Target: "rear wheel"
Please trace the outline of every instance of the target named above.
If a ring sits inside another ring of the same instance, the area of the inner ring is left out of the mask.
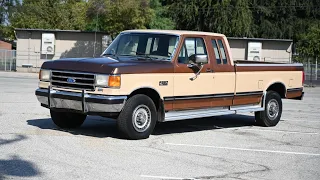
[[[142,94],[137,94],[130,98],[129,98],[124,107],[118,118],[117,122],[118,128],[120,132],[125,138],[132,139],[144,139],[149,137],[153,130],[155,126],[157,118],[157,114],[155,105],[150,97]]]
[[[277,92],[273,91],[268,91],[266,95],[265,110],[263,111],[255,112],[255,116],[256,122],[258,125],[268,127],[277,125],[280,120],[282,113],[282,101],[280,96]]]
[[[50,110],[51,117],[55,125],[56,125],[61,128],[76,128],[81,126],[85,120],[87,115],[78,113],[68,112],[60,112],[52,110]]]

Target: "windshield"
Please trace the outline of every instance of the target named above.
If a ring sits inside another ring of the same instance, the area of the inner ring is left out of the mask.
[[[179,37],[174,35],[155,34],[149,33],[129,33],[127,34],[120,34],[111,44],[106,50],[103,54],[104,55],[127,56],[139,56],[143,55],[143,56],[153,60],[171,60],[172,55],[175,49],[175,47]]]

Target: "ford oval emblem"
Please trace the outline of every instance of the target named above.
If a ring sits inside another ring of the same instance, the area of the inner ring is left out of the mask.
[[[68,78],[67,81],[67,82],[71,83],[75,83],[76,81],[76,80],[72,78]]]

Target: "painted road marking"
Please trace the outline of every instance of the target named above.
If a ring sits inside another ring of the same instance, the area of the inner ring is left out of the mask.
[[[261,131],[276,132],[282,133],[297,134],[306,134],[319,135],[319,133],[315,132],[305,132],[293,131],[277,130],[261,129],[235,129],[240,131],[244,130],[242,131]]]
[[[285,151],[266,150],[260,149],[251,149],[243,148],[225,147],[214,146],[206,145],[202,145],[184,144],[168,143],[164,143],[167,145],[180,146],[198,147],[208,148],[223,149],[232,150],[247,151],[260,152],[271,153],[288,154],[299,155],[316,156],[320,156],[320,154],[314,153],[295,152]]]
[[[308,122],[315,122],[320,123],[320,121],[310,120],[312,121],[308,120],[280,120],[283,122],[292,122],[290,121],[297,122],[303,122],[307,123]]]
[[[308,132],[292,131],[280,130],[264,129],[245,128],[227,128],[216,126],[209,126],[193,125],[188,125],[191,127],[205,128],[214,127],[216,129],[224,130],[228,130],[245,131],[261,131],[274,132],[285,133],[294,134],[298,134],[315,135],[319,135],[319,133],[315,132]]]
[[[148,178],[160,179],[164,179],[179,180],[183,180],[181,179],[186,180],[192,180],[195,178],[184,178],[174,177],[160,176],[156,176],[144,175],[140,175],[141,177]]]

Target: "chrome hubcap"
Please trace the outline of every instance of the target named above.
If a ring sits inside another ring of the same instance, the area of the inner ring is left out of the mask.
[[[133,124],[134,129],[138,132],[143,132],[147,129],[149,128],[151,121],[151,112],[149,108],[147,106],[143,105],[139,105],[138,108],[137,106],[133,112],[132,118]]]
[[[277,101],[273,99],[271,100],[270,100],[267,106],[267,114],[270,120],[274,120],[278,117],[279,111],[279,105]]]

